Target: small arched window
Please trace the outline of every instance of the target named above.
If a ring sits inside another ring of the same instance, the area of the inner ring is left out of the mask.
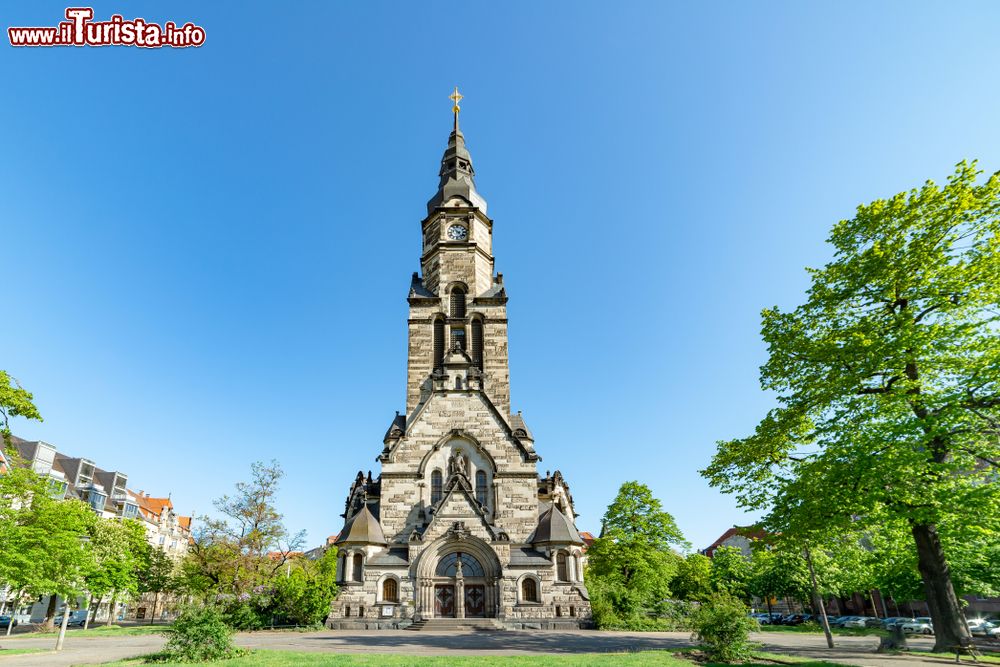
[[[436,504],[442,499],[442,471],[436,468],[431,475],[431,504]]]
[[[485,471],[479,469],[476,473],[476,497],[479,503],[485,506],[487,502],[487,479]]]
[[[536,580],[530,577],[525,577],[522,582],[522,601],[527,602],[539,602],[538,595],[538,586]]]
[[[466,295],[464,290],[460,287],[454,287],[451,292],[450,303],[450,315],[454,318],[464,318],[466,315]]]
[[[357,582],[363,581],[363,557],[359,552],[353,556],[353,580]]]
[[[573,558],[574,562],[574,567],[575,577],[577,581],[583,581],[583,575],[581,559],[580,554],[574,554]]]
[[[482,370],[483,366],[483,325],[481,319],[474,319],[471,326],[472,334],[472,360],[475,367]]]
[[[559,552],[557,556],[557,580],[562,581],[569,581],[568,575],[567,560],[565,552]]]
[[[436,370],[442,368],[443,364],[445,341],[444,320],[439,317],[433,324],[433,368]]]
[[[398,582],[392,578],[387,578],[383,583],[382,593],[383,601],[388,602],[398,602]]]

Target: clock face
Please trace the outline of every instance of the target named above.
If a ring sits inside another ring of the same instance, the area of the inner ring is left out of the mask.
[[[458,241],[467,239],[468,231],[464,226],[458,225],[453,225],[448,228],[447,233],[449,239]]]

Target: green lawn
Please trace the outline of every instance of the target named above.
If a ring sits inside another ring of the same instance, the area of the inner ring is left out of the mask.
[[[798,633],[823,634],[822,628],[817,625],[811,624],[796,625],[798,626],[766,625],[760,626],[760,632],[787,633]],[[848,636],[884,636],[888,634],[883,630],[879,628],[837,628],[835,627],[830,629],[833,635]]]
[[[161,625],[123,626],[114,625],[107,626],[103,626],[85,629],[67,628],[67,637],[93,637],[138,635],[159,634],[166,626]],[[24,638],[55,637],[58,633],[58,628],[51,632],[31,632],[15,634],[8,637],[0,637],[0,641],[14,641]]]
[[[347,667],[558,667],[603,667],[608,665],[630,667],[692,667],[698,663],[678,657],[673,651],[647,651],[632,653],[620,653],[559,655],[495,656],[449,656],[417,657],[405,655],[381,654],[340,654],[292,652],[259,650],[247,656],[213,664],[219,667]],[[802,661],[794,663],[799,667],[838,667],[835,663]],[[113,663],[107,663],[105,667],[134,667],[143,664],[139,659]],[[159,665],[180,667],[181,663],[155,663]],[[721,665],[708,664],[699,667],[725,667]],[[759,658],[767,660],[766,654],[760,654]]]
[[[939,658],[943,657],[954,660],[954,653],[934,653],[922,651],[907,651],[897,653],[900,655],[909,655],[935,657]],[[980,664],[991,664],[1000,665],[1000,655],[996,654],[981,652],[980,657],[978,659]],[[961,658],[962,663],[972,663],[972,659],[968,656],[963,655]]]
[[[42,648],[6,649],[0,648],[0,659],[9,656],[37,653],[49,652],[51,649]]]

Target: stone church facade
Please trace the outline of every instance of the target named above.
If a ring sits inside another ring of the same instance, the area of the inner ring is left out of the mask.
[[[376,478],[359,472],[347,496],[344,528],[338,536],[340,593],[333,605],[326,625],[341,628],[396,628],[443,619],[492,619],[477,622],[516,628],[576,627],[590,623],[589,596],[583,582],[583,541],[578,533],[570,488],[558,471],[540,477],[534,439],[520,413],[510,412],[506,295],[502,275],[495,273],[492,245],[494,223],[487,215],[487,203],[476,190],[472,162],[459,126],[456,102],[454,127],[441,163],[439,188],[427,205],[428,216],[422,221],[421,272],[413,274],[408,296],[408,364],[405,414],[397,413],[386,432],[378,459],[382,473]]]

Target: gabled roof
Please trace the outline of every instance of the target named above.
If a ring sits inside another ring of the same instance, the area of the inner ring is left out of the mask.
[[[767,537],[767,532],[756,526],[746,526],[748,527],[733,526],[727,530],[708,547],[704,549],[701,553],[709,557],[713,556],[716,549],[720,547],[726,540],[734,536],[741,536],[750,539],[763,539]]]
[[[372,544],[379,544],[383,545],[387,543],[380,525],[365,503],[357,513],[346,522],[344,527],[337,539],[337,544],[355,543]]]
[[[525,437],[530,440],[534,440],[533,436],[530,430],[527,426],[522,416],[520,410],[515,414],[510,415],[509,419],[511,428],[514,434],[519,437]]]
[[[533,544],[547,543],[576,544],[582,545],[584,543],[572,522],[554,505],[550,505],[541,515],[537,526],[527,541]]]

